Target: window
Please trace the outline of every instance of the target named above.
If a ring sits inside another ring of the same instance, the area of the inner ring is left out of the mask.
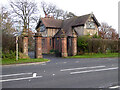
[[[86,27],[88,29],[95,29],[95,23],[93,22],[87,22]]]
[[[45,31],[45,26],[43,24],[41,27],[40,25],[40,30],[41,32]]]
[[[50,46],[52,46],[51,43],[51,38],[50,41]]]

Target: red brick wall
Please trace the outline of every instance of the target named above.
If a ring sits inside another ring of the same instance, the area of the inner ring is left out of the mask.
[[[53,41],[52,37],[42,37],[42,47],[43,53],[49,53],[51,49],[52,51],[53,48]]]
[[[42,49],[43,53],[49,53],[51,49],[58,50],[60,52],[62,53],[60,54],[65,54],[62,56],[67,56],[67,52],[69,56],[74,55],[76,55],[77,51],[77,38],[71,37],[65,38],[67,37],[58,38],[54,38],[54,39],[51,37],[42,37]],[[51,46],[50,43],[50,38],[51,40]]]

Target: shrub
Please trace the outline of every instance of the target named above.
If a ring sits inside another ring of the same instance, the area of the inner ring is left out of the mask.
[[[80,55],[86,53],[84,52],[93,53],[112,53],[119,52],[119,50],[118,43],[119,45],[118,40],[114,40],[104,39],[90,38],[86,39],[88,38],[79,37],[78,40],[78,45],[77,43],[78,47],[78,54]]]
[[[20,52],[19,53],[19,59],[29,59],[30,57]]]
[[[99,38],[97,39],[101,38],[101,37],[97,35],[97,33],[93,35],[92,38]]]
[[[3,51],[2,56],[2,58],[7,58],[12,59],[16,58],[16,55],[14,51],[13,53],[12,49],[10,52],[9,52],[4,53]]]
[[[50,49],[50,54],[54,54],[55,52],[55,50],[53,48],[51,51]]]
[[[14,35],[4,33],[3,31],[2,34],[2,52],[5,53],[10,53],[11,49],[13,51],[15,51],[15,39]]]
[[[83,51],[79,51],[78,54],[79,55],[83,55],[85,53]]]
[[[57,57],[61,57],[61,53],[57,50],[55,50],[55,56]]]
[[[88,50],[87,47],[88,47],[88,43],[87,40],[91,37],[85,36],[80,36],[79,38],[78,36],[77,42],[78,52],[83,51],[83,53]]]
[[[110,52],[108,53],[112,52],[110,53],[118,52],[118,41],[116,40],[100,39],[92,39],[88,40],[88,49],[91,54],[92,52],[95,53],[103,53]]]

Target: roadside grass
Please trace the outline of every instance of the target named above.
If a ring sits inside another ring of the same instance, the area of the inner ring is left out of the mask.
[[[29,63],[42,62],[50,61],[51,60],[40,58],[42,59],[20,59],[17,61],[14,59],[2,59],[1,62],[2,60],[1,64],[3,65],[16,64],[20,64]]]
[[[112,57],[110,58],[118,57],[120,55],[117,53],[109,53],[103,54],[105,53],[86,53],[82,55],[70,56],[66,58],[105,58]]]

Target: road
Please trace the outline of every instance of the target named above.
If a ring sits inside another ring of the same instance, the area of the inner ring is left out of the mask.
[[[44,57],[52,60],[49,62],[41,64],[26,65],[8,66],[3,66],[2,69],[2,76],[0,74],[0,76],[2,79],[0,82],[2,82],[3,89],[4,88],[119,88],[118,83],[118,58],[92,58],[74,59],[62,58],[51,56],[47,56],[45,55]]]

